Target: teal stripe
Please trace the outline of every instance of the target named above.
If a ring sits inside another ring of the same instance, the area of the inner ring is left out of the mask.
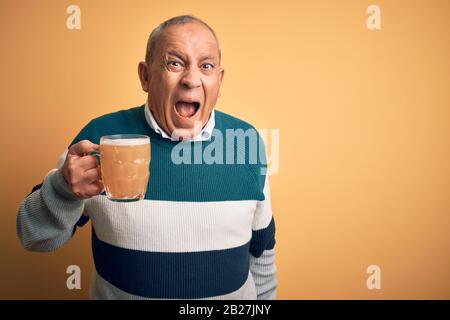
[[[145,119],[144,106],[120,111],[102,116],[91,121],[73,141],[71,145],[84,139],[98,144],[102,135],[121,134],[142,134],[149,135],[151,139],[151,149],[150,178],[145,199],[152,200],[179,201],[203,201],[264,200],[263,188],[264,184],[264,176],[259,174],[260,164],[175,164],[171,161],[171,151],[178,143],[161,137],[150,128]],[[251,125],[216,110],[216,129],[222,132],[229,128],[234,129],[240,128],[246,131]],[[201,153],[213,140],[208,141],[189,143],[199,145]],[[226,140],[223,145],[223,153],[226,157]],[[235,150],[235,154],[242,151]]]

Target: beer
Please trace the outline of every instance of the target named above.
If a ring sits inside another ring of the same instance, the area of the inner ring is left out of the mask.
[[[146,191],[149,177],[150,159],[150,140],[148,136],[134,135],[114,135],[101,137],[100,144],[101,178],[104,185],[107,196],[110,200],[123,201],[136,201],[144,198]]]

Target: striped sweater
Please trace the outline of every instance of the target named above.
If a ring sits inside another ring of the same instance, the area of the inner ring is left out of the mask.
[[[233,157],[245,156],[245,163],[199,163],[194,161],[195,153],[205,151],[218,138],[214,132],[222,135],[226,139],[225,131],[229,129],[253,129],[249,124],[217,110],[215,112],[215,127],[212,138],[208,141],[184,142],[193,146],[192,163],[175,164],[171,158],[173,149],[180,143],[162,137],[151,129],[145,119],[143,106],[104,115],[93,120],[86,125],[69,146],[85,139],[98,144],[101,136],[115,134],[144,134],[150,136],[151,146],[150,178],[144,200],[130,203],[109,201],[103,193],[86,200],[78,200],[70,190],[60,170],[64,157],[60,159],[58,167],[48,173],[42,184],[36,186],[20,205],[17,217],[17,233],[24,248],[31,251],[46,252],[55,250],[71,239],[77,228],[85,225],[89,219],[92,223],[92,249],[95,267],[93,272],[90,295],[91,299],[274,299],[276,290],[275,246],[275,227],[271,209],[269,183],[264,171],[265,161],[250,162],[248,148],[235,144]],[[227,150],[225,141],[222,145],[225,159]],[[265,148],[262,142],[258,148]]]

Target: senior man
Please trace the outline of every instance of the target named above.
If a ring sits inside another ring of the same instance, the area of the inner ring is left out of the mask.
[[[274,299],[276,290],[275,245],[275,229],[272,215],[265,157],[253,162],[255,148],[230,145],[236,138],[226,134],[226,130],[248,132],[255,129],[247,123],[215,109],[224,73],[220,63],[221,55],[219,44],[214,31],[204,22],[194,16],[178,16],[164,22],[153,30],[148,41],[145,62],[139,62],[138,71],[142,88],[148,95],[145,105],[104,115],[89,122],[74,139],[59,161],[56,169],[52,170],[22,203],[17,216],[17,232],[23,246],[30,251],[46,252],[55,250],[71,239],[77,227],[83,226],[90,219],[92,223],[92,248],[95,268],[93,272],[90,295],[91,299]],[[98,150],[100,136],[125,133],[149,135],[151,142],[150,176],[144,200],[130,203],[114,202],[106,198],[96,158],[90,153]],[[172,150],[180,144],[214,155],[215,161],[196,163],[174,163]],[[235,160],[243,154],[246,161],[221,161],[216,155],[223,152],[230,160]],[[258,151],[265,146],[260,142]]]

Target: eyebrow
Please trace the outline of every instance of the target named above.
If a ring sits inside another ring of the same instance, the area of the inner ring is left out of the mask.
[[[199,61],[210,60],[214,60],[214,57],[210,56],[204,56],[202,57],[201,57]]]
[[[182,60],[185,60],[181,54],[175,51],[170,51],[166,53],[169,55],[171,55],[176,57]]]
[[[167,51],[167,55],[171,55],[176,57],[182,60],[186,60],[185,59],[182,54],[178,53],[180,52],[174,51],[173,50],[168,52]],[[216,59],[212,56],[206,55],[207,56],[202,56],[199,61],[210,60],[214,60]]]

